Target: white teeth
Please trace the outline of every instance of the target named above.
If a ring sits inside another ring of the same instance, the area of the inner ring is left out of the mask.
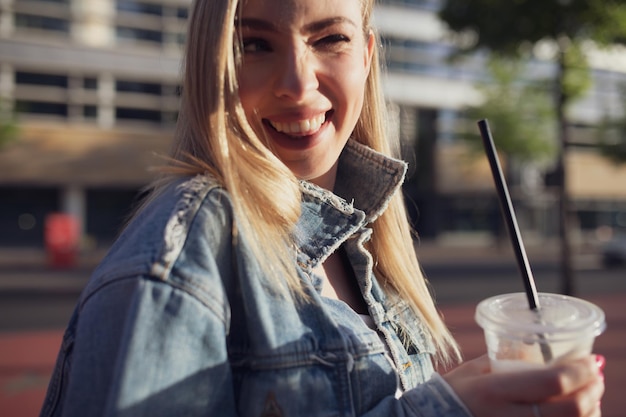
[[[311,119],[303,120],[296,122],[286,123],[270,121],[270,123],[277,131],[293,135],[302,135],[300,136],[309,135],[315,133],[321,126],[325,120],[325,114],[321,114],[316,117]]]

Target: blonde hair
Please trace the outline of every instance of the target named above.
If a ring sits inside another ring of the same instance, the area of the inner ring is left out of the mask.
[[[461,360],[459,348],[436,308],[427,283],[417,259],[413,243],[413,234],[409,222],[402,193],[396,193],[385,211],[372,225],[373,233],[368,247],[374,259],[375,273],[381,283],[390,287],[411,305],[416,314],[422,318],[437,348],[437,357],[443,364],[448,364],[453,360]],[[353,139],[381,153],[392,156],[400,148],[398,143],[392,143],[397,136],[389,134],[387,108],[380,85],[382,68],[379,55],[379,48],[374,48],[370,72],[365,88],[365,95],[363,108],[354,130]],[[363,0],[363,25],[369,27],[374,0]]]
[[[196,0],[190,17],[184,73],[181,105],[172,155],[173,161],[168,169],[169,175],[155,185],[156,194],[175,175],[190,175],[207,172],[214,176],[231,195],[238,230],[249,237],[246,242],[278,287],[288,288],[297,294],[303,292],[296,273],[291,234],[300,213],[300,190],[298,181],[288,168],[267,148],[251,127],[243,112],[237,93],[236,70],[238,51],[235,23],[239,0]],[[376,275],[387,291],[393,291],[406,300],[425,323],[438,351],[437,358],[444,363],[460,358],[457,346],[438,313],[417,260],[413,245],[413,239],[401,193],[397,193],[386,210],[372,225],[374,232],[368,248],[374,257]],[[353,133],[353,139],[390,156],[392,147],[388,138],[386,108],[380,84],[380,66],[378,50],[375,46],[369,75],[366,83],[363,109]],[[374,0],[361,0],[364,30],[369,33]]]

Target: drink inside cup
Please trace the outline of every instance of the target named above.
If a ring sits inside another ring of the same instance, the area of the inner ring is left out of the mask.
[[[545,345],[542,351],[542,344],[547,344],[552,357],[547,364],[551,364],[565,358],[580,357],[591,353],[595,338],[606,329],[605,313],[597,306],[584,300],[564,295],[544,293],[538,293],[540,310],[536,311],[530,310],[526,293],[514,293],[495,296],[482,301],[477,306],[475,320],[483,328],[492,370],[496,372],[537,368],[545,365]]]

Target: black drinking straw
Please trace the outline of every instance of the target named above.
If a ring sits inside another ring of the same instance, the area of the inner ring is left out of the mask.
[[[529,308],[539,315],[540,307],[536,286],[519,229],[515,213],[504,177],[496,151],[495,146],[487,120],[479,120],[478,125],[482,138],[487,157],[489,161],[494,181],[496,186],[502,212],[504,216],[516,257],[519,269],[522,276],[526,294],[528,300]],[[543,357],[546,364],[552,357],[551,348],[547,343],[540,343]],[[543,334],[539,334],[539,338],[543,341],[545,337]]]

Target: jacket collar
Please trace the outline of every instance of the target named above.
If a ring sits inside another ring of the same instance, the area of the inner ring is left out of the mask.
[[[385,156],[351,139],[346,145],[339,159],[338,170],[334,193],[306,181],[301,181],[302,199],[302,212],[294,234],[298,250],[298,260],[302,267],[313,267],[322,262],[348,238],[362,227],[378,218],[387,207],[391,198],[401,187],[407,168],[405,162]]]

